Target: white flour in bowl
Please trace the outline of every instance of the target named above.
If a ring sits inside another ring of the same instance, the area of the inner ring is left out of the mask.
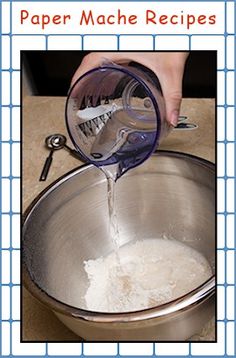
[[[129,244],[118,249],[119,259],[118,261],[115,251],[106,257],[101,257],[95,260],[89,260],[85,262],[85,267],[89,280],[89,286],[85,296],[86,305],[89,310],[104,312],[125,312],[143,309],[151,307],[165,303],[181,296],[194,289],[203,283],[212,275],[212,270],[208,262],[202,254],[186,245],[175,240],[164,239],[148,239]]]

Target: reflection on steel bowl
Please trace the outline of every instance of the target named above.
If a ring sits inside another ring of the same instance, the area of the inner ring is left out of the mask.
[[[94,166],[90,165],[76,169],[54,183],[40,195],[27,211],[23,227],[23,276],[24,284],[29,291],[44,304],[53,310],[60,320],[79,336],[91,341],[180,341],[185,340],[199,332],[206,322],[213,316],[215,309],[215,279],[214,275],[194,290],[168,303],[151,308],[133,312],[119,313],[94,312],[86,309],[84,298],[89,283],[84,268],[84,261],[108,255],[113,248],[109,235],[109,227],[107,201],[107,186],[104,174]],[[164,234],[182,242],[202,253],[211,265],[214,273],[215,251],[215,169],[213,164],[193,156],[172,152],[159,151],[148,159],[145,163],[126,174],[116,183],[116,205],[122,245],[146,238],[160,237]]]

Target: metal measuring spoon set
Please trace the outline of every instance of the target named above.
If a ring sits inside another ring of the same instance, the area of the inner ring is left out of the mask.
[[[50,151],[49,155],[46,159],[39,181],[45,181],[47,177],[51,164],[52,164],[53,156],[54,151],[62,149],[65,149],[71,154],[77,158],[80,159],[79,154],[76,150],[74,150],[67,145],[66,142],[67,140],[65,136],[61,134],[54,134],[47,137],[46,137],[45,141],[45,145]]]
[[[181,117],[180,115],[176,126],[174,129],[175,130],[193,130],[198,128],[198,125],[193,123],[188,122],[188,117],[183,115]]]

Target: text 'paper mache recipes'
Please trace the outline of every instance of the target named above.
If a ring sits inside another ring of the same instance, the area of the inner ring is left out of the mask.
[[[82,10],[77,14],[68,13],[66,14],[49,14],[45,12],[40,14],[33,13],[29,10],[23,8],[20,12],[20,16],[19,20],[21,25],[33,25],[40,28],[42,30],[46,30],[49,25],[56,27],[61,26],[65,27],[69,25],[72,20],[79,26],[95,26],[104,25],[112,27],[112,26],[137,25],[147,25],[145,26],[155,25],[159,28],[166,25],[173,26],[181,26],[185,30],[189,30],[198,25],[204,26],[215,25],[217,20],[216,14],[195,14],[184,11],[177,12],[173,14],[161,14],[153,10],[147,9],[142,15],[138,14],[127,14],[120,10],[122,9],[117,9],[112,13],[100,14],[96,13],[92,10]]]

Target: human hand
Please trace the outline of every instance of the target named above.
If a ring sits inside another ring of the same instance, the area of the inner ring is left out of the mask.
[[[75,81],[85,73],[95,67],[101,66],[105,59],[106,60],[119,64],[126,64],[132,61],[134,61],[143,65],[153,71],[157,76],[160,82],[165,102],[166,112],[166,118],[169,124],[175,127],[177,124],[180,108],[182,96],[182,82],[185,64],[188,54],[187,52],[92,52],[86,56],[85,56],[81,64],[75,73],[72,79],[72,86]]]

